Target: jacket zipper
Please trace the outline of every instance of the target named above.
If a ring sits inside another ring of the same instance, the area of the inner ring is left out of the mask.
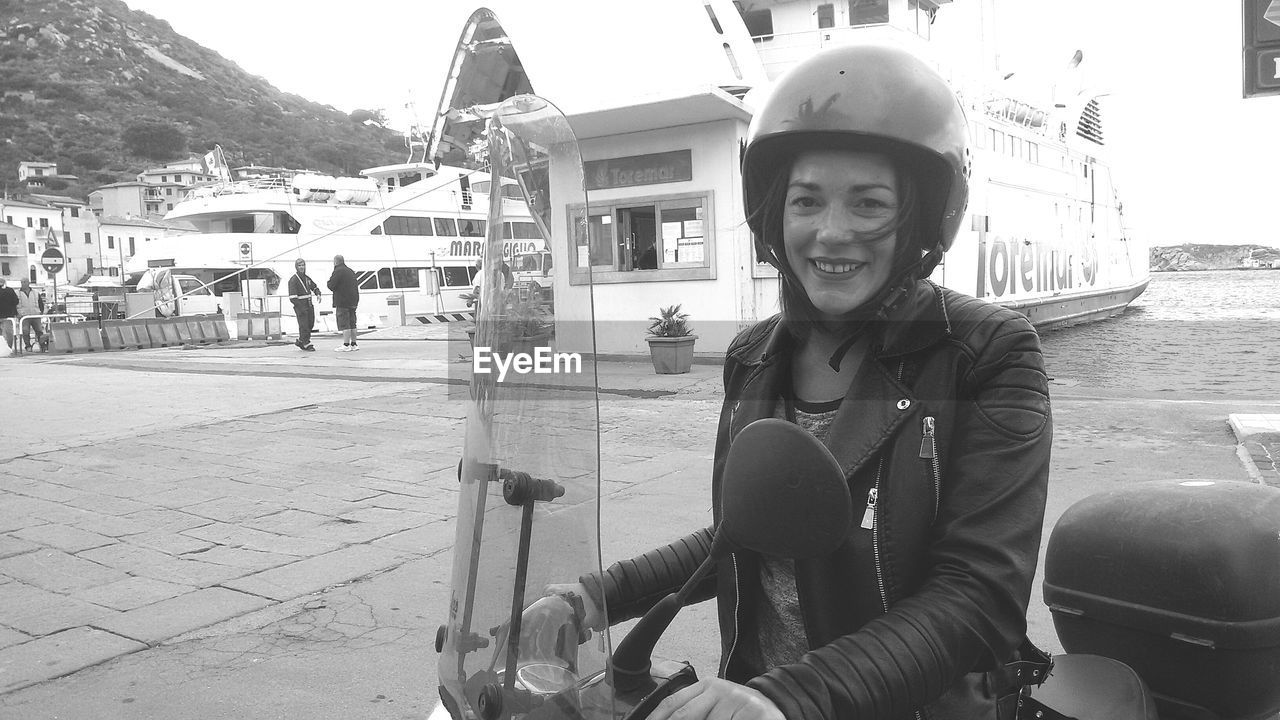
[[[922,459],[929,459],[934,491],[934,518],[936,519],[940,504],[940,489],[941,481],[940,462],[937,452],[935,429],[935,417],[926,415],[923,419],[923,434],[919,456]]]
[[[880,483],[884,466],[884,456],[882,455],[877,470],[875,481],[869,493],[867,510],[864,514],[864,527],[866,527],[867,515],[870,515],[873,546],[873,556],[877,585],[883,610],[887,615],[889,606],[882,568],[878,525],[875,521],[876,510],[878,506],[878,487]],[[897,377],[898,383],[902,381],[906,363],[900,360],[897,370]],[[917,710],[914,714],[915,720],[924,720],[923,710]]]
[[[733,567],[734,579],[734,592],[735,590],[733,617],[733,634],[731,643],[728,651],[724,656],[718,677],[722,678],[726,676],[728,664],[736,649],[739,635],[739,622],[741,593],[737,560],[736,554],[730,553],[730,559]]]

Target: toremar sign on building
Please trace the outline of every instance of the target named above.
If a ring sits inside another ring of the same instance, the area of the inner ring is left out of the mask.
[[[685,181],[692,180],[692,165],[691,150],[675,151],[590,161],[584,163],[586,190],[595,190]]]

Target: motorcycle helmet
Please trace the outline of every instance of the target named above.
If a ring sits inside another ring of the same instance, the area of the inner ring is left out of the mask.
[[[942,77],[925,62],[903,49],[876,45],[847,45],[819,51],[777,80],[750,124],[742,154],[745,215],[755,238],[756,256],[788,275],[778,232],[766,232],[763,205],[770,191],[798,152],[813,149],[844,149],[883,153],[890,157],[914,182],[917,220],[909,234],[915,242],[900,243],[893,277],[880,296],[883,311],[905,292],[906,284],[929,274],[955,239],[967,204],[970,157],[967,119],[958,98]]]

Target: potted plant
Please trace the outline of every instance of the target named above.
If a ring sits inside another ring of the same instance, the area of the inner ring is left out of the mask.
[[[692,334],[688,322],[688,314],[681,312],[681,304],[660,309],[660,316],[650,318],[651,322],[646,340],[648,342],[655,371],[660,374],[679,374],[689,372],[692,364],[694,343],[698,336]]]

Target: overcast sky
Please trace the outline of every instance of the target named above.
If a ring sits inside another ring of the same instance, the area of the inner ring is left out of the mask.
[[[1112,0],[997,0],[997,38],[1002,73],[1015,72],[1013,81],[1049,76],[1079,49],[1085,54],[1080,71],[1085,83],[1111,93],[1103,102],[1105,137],[1129,224],[1152,245],[1173,245],[1191,242],[1280,244],[1280,189],[1280,97],[1241,99],[1241,3],[1171,0],[1161,3],[1116,2]],[[168,21],[176,31],[214,50],[281,89],[345,110],[382,108],[401,127],[408,121],[406,103],[413,100],[420,121],[429,128],[455,42],[468,14],[483,3],[444,0],[124,0],[129,6]],[[956,0],[940,10],[934,35],[945,42],[948,22],[957,23],[978,9],[978,0]],[[601,8],[619,0],[600,0]]]

